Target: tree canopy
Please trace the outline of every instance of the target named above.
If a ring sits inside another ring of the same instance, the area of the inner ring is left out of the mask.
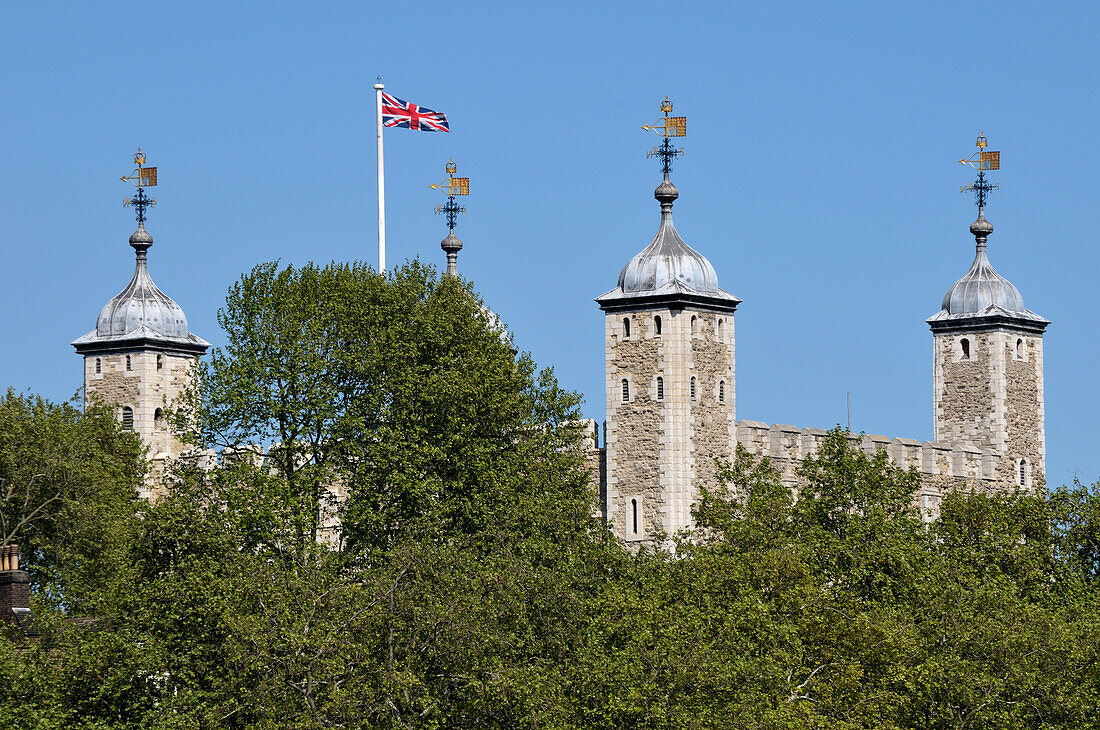
[[[110,489],[82,492],[79,501],[117,541],[109,555],[126,586],[65,580],[80,564],[54,562],[72,603],[35,602],[39,640],[0,642],[0,723],[15,728],[825,728],[1096,727],[1100,722],[1100,492],[1078,484],[1043,495],[950,493],[937,521],[928,523],[912,501],[920,477],[854,447],[849,434],[836,429],[804,467],[795,493],[769,464],[740,449],[717,485],[702,485],[693,535],[672,536],[675,550],[632,550],[610,537],[594,514],[591,488],[576,441],[577,399],[520,352],[466,283],[413,263],[383,277],[360,265],[288,267],[265,263],[234,284],[221,315],[227,345],[215,351],[194,394],[198,444],[236,447],[274,444],[263,461],[226,458],[211,472],[181,461],[168,496],[152,504],[123,503]],[[116,449],[108,482],[133,484],[129,440],[105,414],[67,412],[59,440],[99,423],[100,447]],[[344,491],[342,541],[326,540],[321,512],[334,483]],[[0,408],[0,434],[21,433],[36,401],[10,397]],[[24,436],[33,452],[56,453],[56,438]],[[44,556],[66,540],[45,530],[40,539]]]

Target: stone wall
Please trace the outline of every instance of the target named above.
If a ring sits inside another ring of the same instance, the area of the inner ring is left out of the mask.
[[[690,404],[693,457],[692,484],[711,484],[717,482],[716,457],[728,461],[732,458],[732,445],[735,435],[735,341],[732,315],[696,312],[686,312],[684,317],[697,317],[696,333],[691,337],[691,362],[690,373],[697,378],[696,397],[691,400],[689,391],[686,395]],[[719,384],[725,384],[720,398]],[[690,392],[690,379],[686,384]],[[693,489],[692,502],[696,496]]]

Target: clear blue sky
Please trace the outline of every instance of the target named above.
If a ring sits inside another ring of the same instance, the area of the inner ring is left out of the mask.
[[[659,116],[656,103],[668,93],[688,120],[687,155],[675,165],[677,229],[717,268],[721,286],[745,300],[737,315],[737,417],[823,428],[844,421],[849,390],[854,430],[931,439],[931,336],[924,319],[938,310],[943,293],[972,262],[974,204],[958,191],[972,176],[955,161],[970,154],[979,129],[1003,155],[990,207],[992,264],[1019,287],[1029,308],[1053,320],[1046,337],[1046,426],[1050,482],[1100,478],[1098,350],[1096,204],[1099,4],[1077,3],[657,3],[635,2],[479,3],[8,3],[0,29],[0,203],[3,249],[0,271],[0,383],[64,400],[81,385],[81,362],[68,343],[93,328],[97,313],[131,276],[133,215],[120,205],[133,151],[140,145],[159,169],[158,206],[150,215],[152,277],[186,310],[192,331],[219,345],[216,314],[229,284],[259,261],[376,260],[373,83],[379,73],[393,94],[448,113],[453,133],[386,132],[389,262],[416,257],[441,265],[444,222],[432,213],[448,157],[472,180],[459,265],[527,350],[586,398],[586,414],[603,420],[603,316],[591,299],[614,287],[620,267],[649,241],[657,227],[657,166],[643,154],[657,139],[638,128]]]

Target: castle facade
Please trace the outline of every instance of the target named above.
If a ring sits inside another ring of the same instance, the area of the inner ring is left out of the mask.
[[[740,299],[719,287],[715,267],[681,238],[673,224],[672,209],[679,192],[668,177],[667,169],[654,195],[660,206],[660,222],[654,239],[624,265],[615,288],[595,299],[604,314],[606,420],[602,447],[595,422],[589,422],[590,462],[603,516],[612,532],[627,542],[644,544],[692,527],[692,509],[702,485],[717,485],[717,460],[731,461],[738,445],[770,459],[787,484],[798,486],[798,467],[825,439],[826,430],[736,420],[735,315]],[[978,219],[970,226],[977,248],[971,268],[947,290],[939,311],[927,320],[932,332],[934,441],[862,435],[860,445],[868,451],[886,450],[896,465],[917,468],[924,477],[917,499],[931,519],[945,491],[961,487],[992,491],[1015,488],[1038,490],[1044,485],[1043,334],[1049,321],[1025,308],[1018,289],[991,268],[986,243],[993,230],[979,199]],[[136,253],[135,272],[126,287],[103,307],[94,330],[71,343],[84,358],[85,398],[112,405],[124,427],[138,432],[148,446],[153,467],[142,496],[153,497],[161,490],[164,464],[184,454],[186,447],[173,433],[167,414],[193,377],[195,364],[210,344],[189,331],[184,311],[151,281],[146,258],[153,241],[141,222],[129,241]],[[455,273],[453,257],[444,240],[449,273]]]

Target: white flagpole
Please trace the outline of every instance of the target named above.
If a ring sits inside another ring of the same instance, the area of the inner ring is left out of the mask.
[[[380,81],[379,76],[379,83],[373,84],[376,91],[377,143],[377,184],[378,206],[378,273],[385,273],[385,204],[384,181],[383,133],[382,110],[382,91],[385,87]]]

